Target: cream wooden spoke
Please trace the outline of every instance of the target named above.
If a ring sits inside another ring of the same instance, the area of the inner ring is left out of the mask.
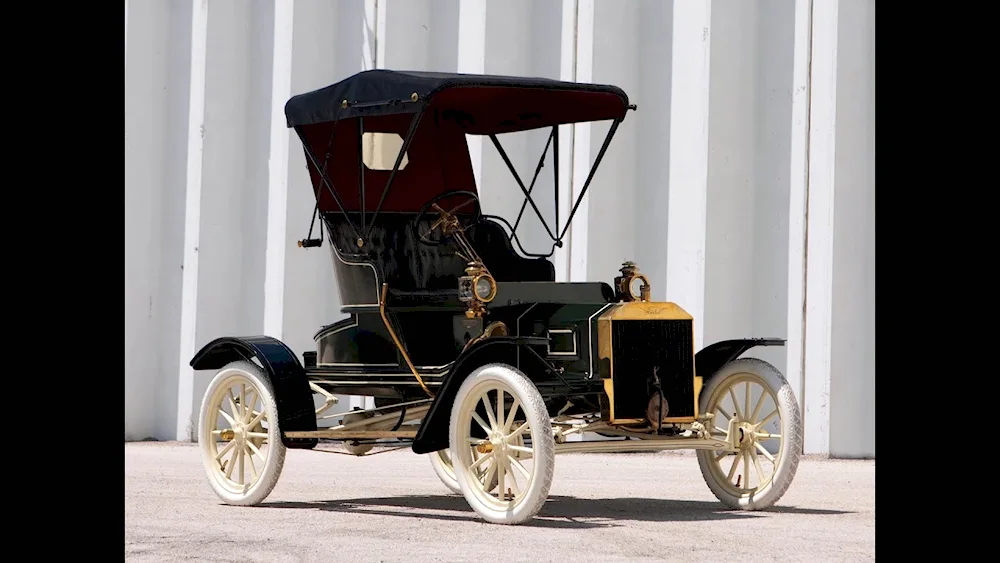
[[[480,462],[481,465],[475,468],[475,472],[478,478],[481,480],[488,469],[491,459],[493,455],[492,452],[486,454],[478,455],[478,453],[474,453],[474,457],[476,462]]]
[[[750,458],[748,450],[744,450],[742,455],[743,459],[743,478],[742,488],[746,490],[750,490]]]
[[[729,452],[723,451],[716,456],[714,460],[717,462],[721,460],[722,458],[732,454]]]
[[[259,423],[266,421],[266,412],[260,412],[251,420],[245,425],[249,428],[253,428]]]
[[[469,444],[474,445],[479,445],[487,442],[490,441],[485,439],[472,437],[467,437],[466,440]]]
[[[251,389],[247,395],[247,404],[245,405],[244,416],[243,420],[248,421],[259,412],[255,409],[257,399],[256,394],[254,389]]]
[[[512,497],[519,496],[522,490],[512,469],[512,460],[509,456],[505,456],[504,462],[506,473],[509,478],[508,487],[511,489]],[[506,492],[502,489],[500,492],[501,496]],[[525,481],[526,485],[528,481],[526,477]]]
[[[250,467],[251,477],[251,483],[257,479],[257,471],[253,459],[253,455],[246,456],[246,457]],[[247,445],[250,445],[250,442],[247,442]]]
[[[756,450],[765,456],[770,462],[775,463],[775,457],[765,448],[759,443],[755,444]]]
[[[268,421],[265,413],[257,410],[252,410],[250,417],[250,421],[245,422],[247,427],[252,427],[258,424],[267,423]]]
[[[472,470],[476,470],[482,465],[486,462],[494,458],[493,452],[486,454],[481,457],[477,460],[471,464],[469,468]]]
[[[775,409],[762,420],[759,422],[755,423],[755,428],[759,428],[769,421],[775,416],[779,414],[779,410],[776,406]]]
[[[485,474],[481,475],[482,479],[479,479],[485,488],[489,482],[490,483],[496,473],[498,464],[497,464],[494,459],[494,463],[491,463]]]
[[[231,390],[227,393],[227,397],[230,409],[234,418],[242,420],[241,411],[239,407],[237,406],[236,401],[232,394]],[[221,411],[221,404],[220,409]]]
[[[220,451],[218,453],[215,457],[216,461],[221,461],[224,456],[235,446],[236,442],[234,441],[229,441],[225,447]]]
[[[731,418],[730,414],[725,412],[722,407],[720,401],[720,405],[716,406],[716,411],[717,411],[722,414],[725,418],[727,422]]]
[[[741,459],[739,455],[735,456],[734,455],[734,459],[727,477],[731,482],[736,472],[739,465]]]
[[[266,439],[268,436],[268,434],[263,432],[246,432],[246,436],[254,438],[261,438]]]
[[[498,474],[504,478],[498,482],[498,496],[502,497],[502,493],[506,487],[510,485],[511,478],[511,473],[509,465],[506,462],[507,455],[494,456],[494,461],[498,468]]]
[[[519,399],[515,396],[511,409],[508,412],[508,416],[502,431],[505,435],[509,435],[512,424],[516,415],[517,411],[520,407],[520,403]]]
[[[239,402],[240,410],[239,414],[239,418],[242,422],[246,420],[245,416],[246,410],[246,387],[245,383],[241,383],[240,389]]]
[[[217,409],[220,414],[225,418],[230,425],[232,427],[236,427],[237,425],[236,421],[227,413],[221,408],[221,407]]]
[[[227,479],[232,479],[232,474],[233,470],[236,465],[236,459],[238,456],[239,450],[234,450],[233,454],[226,465],[225,475]]]
[[[501,429],[505,427],[504,418],[504,405],[505,401],[504,397],[505,393],[502,389],[498,389],[497,392],[496,423],[496,428]]]
[[[751,390],[752,390],[750,381],[748,381],[744,384],[745,388],[745,409],[743,412],[747,413],[748,418],[750,416],[749,414],[751,411]]]
[[[240,485],[245,484],[245,460],[246,448],[244,447],[238,450],[239,462],[239,481]]]
[[[494,451],[492,458],[492,467],[496,468],[497,477],[496,481],[497,489],[497,495],[500,500],[504,500],[503,494],[510,485],[513,480],[510,466],[507,460],[508,456],[504,453]],[[516,482],[514,486],[516,487]]]
[[[755,435],[758,440],[777,439],[781,439],[781,434],[772,434],[764,432],[755,432]]]
[[[763,404],[765,396],[768,394],[762,387],[762,391],[754,408],[752,413],[749,417],[749,422],[754,423],[757,419],[760,410]]]
[[[752,459],[758,475],[759,482],[763,483],[766,481],[766,477],[759,460],[756,449],[750,452],[750,454]]]
[[[744,418],[739,406],[739,402],[736,396],[734,388],[735,388],[735,384],[729,388],[729,394],[732,400],[735,414],[739,420]]]
[[[247,441],[246,444],[249,450],[253,452],[253,454],[257,456],[262,462],[266,462],[266,459],[262,452],[258,448],[258,447],[254,445],[252,441]]]
[[[492,430],[490,426],[474,411],[471,414],[472,417],[487,434],[488,436]]]
[[[532,449],[524,446],[516,445],[506,445],[507,449],[522,453],[529,454],[533,453]]]
[[[489,422],[489,428],[486,432],[491,433],[498,428],[497,422],[493,411],[491,403],[489,399],[488,391],[485,391],[481,397],[481,400],[486,408],[485,409]]]
[[[714,429],[717,433],[724,435],[728,435],[728,430],[715,426]]]
[[[506,473],[504,465],[502,461],[498,459],[494,465],[497,467],[498,484],[498,488],[500,492],[500,498],[503,499],[503,491],[505,491],[506,483],[505,481]]]
[[[515,430],[506,436],[505,437],[508,441],[513,438],[522,434],[529,429],[529,424],[527,421],[524,423]]]
[[[508,463],[514,468],[521,472],[525,479],[530,479],[531,475],[530,473],[518,459],[508,456]]]

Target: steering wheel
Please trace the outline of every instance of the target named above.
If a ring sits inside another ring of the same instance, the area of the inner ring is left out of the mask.
[[[444,240],[433,240],[428,237],[436,230],[441,229],[446,236],[457,229],[465,230],[479,222],[482,216],[482,211],[479,199],[476,193],[464,190],[453,190],[439,194],[427,202],[421,209],[413,222],[413,228],[419,243],[431,246],[440,246]],[[455,206],[449,210],[445,210],[437,204],[441,200],[457,196],[467,196],[469,199],[463,203]],[[473,218],[463,223],[454,215],[457,211],[468,206],[473,203],[477,204]],[[425,216],[433,211],[438,213],[440,217],[431,226],[426,232],[420,232],[420,225]]]

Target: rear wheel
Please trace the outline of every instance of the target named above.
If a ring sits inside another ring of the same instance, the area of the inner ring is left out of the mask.
[[[491,523],[520,524],[534,517],[546,501],[554,472],[555,446],[550,418],[538,390],[524,374],[509,365],[491,364],[479,368],[469,375],[458,391],[452,411],[450,427],[450,454],[456,480],[468,503],[481,518]]]
[[[462,494],[462,490],[456,478],[451,456],[451,452],[450,447],[442,450],[428,454],[430,458],[432,466],[436,474],[448,489],[457,494]],[[497,476],[495,473],[490,483],[490,491],[496,488],[498,484]],[[478,452],[473,445],[468,446],[473,450],[473,457],[477,460],[484,455]],[[518,435],[516,445],[523,446],[523,439]]]
[[[199,427],[199,443],[204,467],[212,490],[227,504],[245,506],[258,504],[266,498],[274,488],[283,466],[286,450],[281,438],[273,392],[264,371],[254,363],[247,361],[238,361],[226,365],[211,381],[205,393],[201,409]]]
[[[454,493],[461,494],[461,489],[455,476],[450,453],[450,449],[445,449],[428,454],[435,473],[446,487]]]
[[[699,450],[697,456],[703,476],[717,498],[732,509],[760,510],[771,506],[783,496],[794,477],[798,465],[802,447],[801,415],[792,390],[782,374],[770,364],[754,358],[744,358],[728,364],[711,378],[700,399],[700,412],[715,414],[713,438],[728,439],[729,420],[735,418],[739,450],[735,453]]]

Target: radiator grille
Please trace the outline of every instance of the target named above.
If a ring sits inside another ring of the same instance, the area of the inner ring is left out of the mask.
[[[645,412],[652,389],[652,377],[655,368],[669,407],[669,418],[695,416],[694,396],[693,327],[691,320],[616,320],[611,323],[614,397],[614,411],[616,419],[645,418]]]

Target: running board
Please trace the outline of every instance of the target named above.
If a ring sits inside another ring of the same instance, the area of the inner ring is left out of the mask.
[[[579,453],[583,452],[598,453],[617,453],[647,451],[658,451],[687,449],[700,450],[735,451],[727,440],[688,438],[679,438],[676,439],[607,440],[568,442],[555,444],[555,453]]]
[[[311,438],[324,439],[346,440],[379,439],[393,438],[412,439],[416,437],[417,430],[379,431],[343,430],[318,430],[316,431],[294,431],[284,432],[284,437],[298,439],[303,438],[307,439]]]

